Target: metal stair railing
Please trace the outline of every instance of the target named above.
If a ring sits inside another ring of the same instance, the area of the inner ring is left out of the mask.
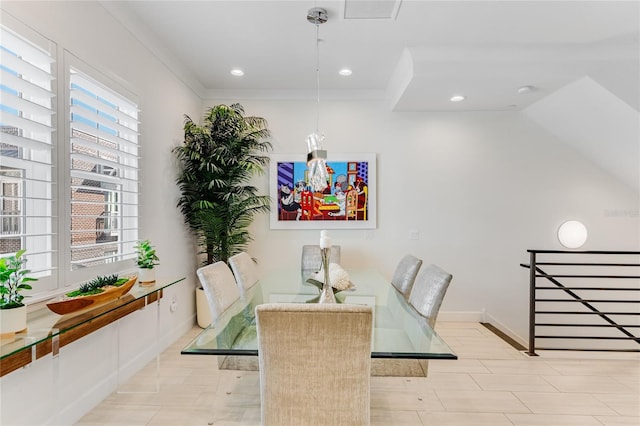
[[[536,350],[612,351],[617,352],[640,352],[640,336],[631,331],[640,328],[640,252],[632,251],[572,251],[550,250],[528,250],[531,263],[519,265],[529,269],[530,294],[529,315],[529,346],[527,354],[536,356]],[[559,308],[567,304],[573,304],[579,308],[571,310]],[[588,344],[588,341],[610,342],[605,345]],[[536,346],[540,340],[552,342],[542,346]],[[541,261],[541,256],[553,258]],[[623,342],[614,347],[611,342]],[[542,328],[544,334],[538,334]],[[568,341],[575,342],[568,346]]]

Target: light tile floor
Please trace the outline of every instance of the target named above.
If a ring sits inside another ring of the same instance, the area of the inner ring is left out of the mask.
[[[429,361],[429,374],[427,378],[372,377],[371,420],[373,425],[424,425],[513,426],[538,425],[543,426],[640,425],[640,357],[614,354],[546,353],[538,357],[530,357],[514,349],[479,323],[439,323],[438,332],[458,355],[460,360]],[[201,329],[195,328],[162,353],[160,364],[160,394],[112,394],[79,421],[76,425],[217,425],[258,425],[260,421],[259,377],[257,372],[218,370],[216,358],[207,356],[183,356],[179,352]],[[127,382],[123,387],[151,386],[155,379],[155,362]]]

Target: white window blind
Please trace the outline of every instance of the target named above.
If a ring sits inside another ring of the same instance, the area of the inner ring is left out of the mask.
[[[51,276],[56,267],[55,242],[54,177],[53,146],[55,127],[55,44],[39,38],[37,43],[19,35],[3,25],[0,31],[0,205],[1,213],[0,255],[12,254],[21,249],[27,249],[28,268],[41,280],[33,284],[35,291],[49,289],[52,282]]]
[[[72,270],[133,258],[138,234],[138,109],[136,104],[122,95],[92,79],[73,67],[70,71],[70,189],[71,193],[70,266]]]

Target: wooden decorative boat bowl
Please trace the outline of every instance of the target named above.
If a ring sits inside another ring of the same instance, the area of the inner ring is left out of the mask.
[[[137,280],[137,275],[131,278],[124,284],[118,287],[108,285],[102,293],[84,296],[78,296],[63,300],[51,302],[47,304],[48,308],[55,313],[60,315],[64,315],[101,304],[115,300],[129,292]]]

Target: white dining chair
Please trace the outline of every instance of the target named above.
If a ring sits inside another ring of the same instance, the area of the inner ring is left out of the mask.
[[[410,254],[407,254],[401,259],[396,268],[392,277],[391,283],[398,291],[404,295],[405,299],[409,297],[410,293],[419,270],[423,262],[422,260]]]
[[[199,268],[196,273],[205,293],[211,313],[211,318],[213,322],[231,305],[240,298],[240,292],[232,272],[224,261],[221,261]]]
[[[229,258],[229,263],[234,275],[242,296],[248,290],[256,284],[259,278],[258,272],[254,261],[249,254],[245,252],[241,252]]]
[[[431,264],[421,269],[417,275],[409,296],[409,302],[420,315],[424,317],[432,328],[435,328],[436,319],[447,290],[452,279],[452,275],[435,265]]]
[[[370,425],[370,389],[372,322],[372,308],[364,305],[285,303],[270,303],[256,306],[256,311],[260,380],[261,416],[263,425]]]
[[[321,269],[322,261],[321,250],[319,245],[303,245],[301,259],[301,269],[303,276],[309,276],[314,273],[319,271]],[[330,257],[329,262],[332,263],[340,264],[341,250],[339,245],[333,245],[330,249]]]

